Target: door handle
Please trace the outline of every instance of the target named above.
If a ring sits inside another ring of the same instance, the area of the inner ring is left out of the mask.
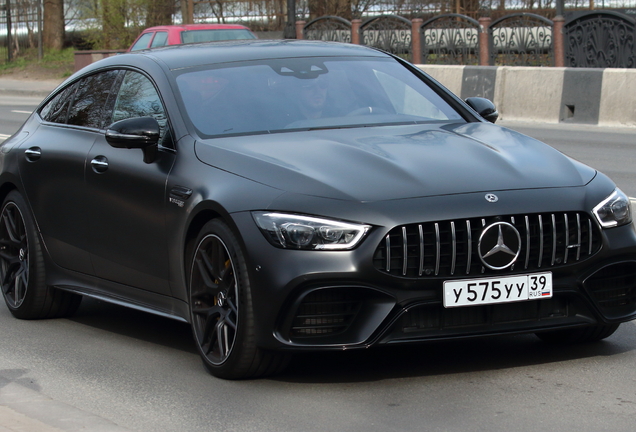
[[[41,155],[41,148],[37,147],[31,147],[27,149],[26,148],[25,153],[27,161],[32,162],[34,162],[40,159]]]
[[[109,165],[108,163],[108,159],[104,156],[97,156],[91,160],[91,165],[94,172],[98,173],[102,173],[106,171],[107,171]]]

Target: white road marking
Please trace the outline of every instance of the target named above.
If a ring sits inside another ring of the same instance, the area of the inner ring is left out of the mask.
[[[32,114],[32,111],[16,110],[11,110],[11,112],[16,113],[28,114]]]
[[[10,137],[11,135],[4,134],[0,134],[0,139],[6,139]]]

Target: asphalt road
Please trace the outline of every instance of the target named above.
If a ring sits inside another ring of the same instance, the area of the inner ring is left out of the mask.
[[[275,378],[238,382],[221,381],[205,373],[194,346],[188,325],[88,299],[73,319],[26,321],[14,320],[6,308],[0,304],[0,403],[62,430],[213,431],[366,431],[577,431],[633,431],[636,419],[636,323],[623,324],[615,335],[602,342],[581,346],[556,346],[545,344],[530,335],[446,342],[386,350],[355,351],[297,356],[286,373]],[[579,126],[536,126],[506,124],[544,140],[577,159],[593,165],[612,176],[629,195],[636,196],[636,177],[631,166],[636,159],[636,130],[629,132]],[[24,118],[29,105],[0,103],[0,134],[10,135]],[[81,414],[87,418],[84,429],[79,427]]]

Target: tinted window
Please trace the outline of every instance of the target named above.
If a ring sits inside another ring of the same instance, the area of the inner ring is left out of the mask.
[[[147,48],[150,41],[154,33],[150,32],[151,33],[146,33],[141,36],[131,49],[131,51],[139,50]]]
[[[151,44],[151,48],[155,47],[159,47],[167,45],[168,33],[166,32],[157,32]]]
[[[250,133],[268,133],[285,130],[315,128],[330,128],[432,122],[464,121],[462,117],[439,95],[421,79],[399,63],[392,59],[346,58],[326,58],[309,57],[252,61],[222,65],[203,70],[180,71],[177,82],[188,115],[199,132],[205,136]]]
[[[160,143],[166,133],[167,123],[167,119],[165,111],[159,96],[153,84],[148,78],[137,72],[127,71],[119,90],[113,111],[112,118],[112,122],[114,122],[128,118],[151,116],[157,120],[160,126],[161,133]]]
[[[210,41],[236,40],[243,39],[256,39],[255,35],[250,31],[246,29],[221,29],[217,30],[203,30],[185,31],[181,33],[181,39],[183,43],[209,42]]]
[[[119,71],[109,71],[89,76],[83,79],[79,83],[75,95],[73,104],[70,108],[67,123],[74,125],[98,128],[103,128],[103,113],[112,87]]]
[[[65,123],[67,118],[68,110],[74,93],[78,85],[73,84],[59,93],[50,101],[44,106],[40,112],[40,116],[46,121],[58,123]]]

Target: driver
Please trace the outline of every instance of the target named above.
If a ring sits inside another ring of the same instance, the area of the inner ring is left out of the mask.
[[[314,79],[306,79],[300,80],[300,86],[297,100],[300,113],[306,119],[314,119],[321,118],[327,97],[328,82],[325,77],[320,76]]]

